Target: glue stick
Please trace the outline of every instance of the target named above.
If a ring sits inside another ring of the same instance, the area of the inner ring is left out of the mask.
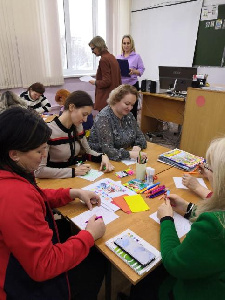
[[[146,183],[149,184],[153,184],[154,181],[155,169],[151,168],[152,167],[147,167],[146,170]]]

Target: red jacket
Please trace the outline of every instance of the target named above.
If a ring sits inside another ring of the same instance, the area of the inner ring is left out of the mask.
[[[115,57],[107,51],[104,51],[101,55],[101,60],[100,58],[99,64],[96,75],[96,79],[95,102],[94,109],[95,109],[99,111],[103,109],[107,105],[106,101],[109,97],[109,93],[115,88],[121,85],[121,74],[119,65]]]
[[[82,230],[76,235],[71,237],[63,244],[59,243],[57,229],[51,212],[51,208],[62,206],[72,201],[69,195],[69,189],[57,189],[59,190],[47,189],[38,191],[34,186],[25,179],[8,171],[0,170],[0,299],[5,300],[7,296],[11,299],[44,299],[69,299],[70,295],[67,277],[65,272],[79,264],[88,254],[90,249],[94,244],[94,239],[88,231]]]

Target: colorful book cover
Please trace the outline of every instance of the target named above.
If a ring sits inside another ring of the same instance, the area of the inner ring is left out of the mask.
[[[186,171],[191,171],[195,169],[199,164],[204,163],[205,159],[202,157],[197,156],[182,150],[176,148],[176,149],[171,150],[160,155],[159,154],[158,161],[159,161],[170,165]]]

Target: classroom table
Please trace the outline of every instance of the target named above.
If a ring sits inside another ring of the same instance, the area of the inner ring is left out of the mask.
[[[157,249],[160,250],[160,243],[159,239],[160,225],[150,218],[149,215],[155,212],[161,203],[160,196],[153,199],[147,198],[142,194],[146,202],[149,206],[151,210],[137,213],[127,214],[120,210],[115,213],[120,217],[107,225],[106,232],[104,236],[96,241],[95,244],[99,250],[103,253],[110,262],[118,268],[120,272],[124,274],[134,286],[149,273],[146,273],[140,276],[127,265],[108,248],[105,244],[106,241],[127,229],[130,229]],[[188,190],[180,189],[176,189],[175,185],[173,181],[173,177],[180,177],[183,175],[183,171],[162,163],[155,161],[160,153],[170,150],[166,148],[152,143],[148,143],[147,153],[149,159],[147,165],[148,165],[156,169],[156,173],[158,177],[157,181],[169,188],[172,193],[176,193],[187,200],[195,203],[200,199]],[[81,188],[93,183],[81,178],[69,178],[67,179],[37,179],[38,185],[42,188],[49,188],[70,187]],[[87,207],[78,200],[75,200],[63,207],[58,208],[61,214],[70,218],[72,218],[87,210]],[[120,162],[112,162],[115,166],[115,170],[113,173],[107,173],[97,179],[96,181],[104,178],[110,178],[118,182],[118,177],[115,176],[115,171],[120,171],[129,168]],[[136,176],[129,176],[119,179],[123,184]],[[92,167],[99,168],[99,164],[91,163]],[[111,299],[109,295],[107,299]]]
[[[185,101],[184,97],[176,97],[165,94],[161,94],[145,92],[142,92],[143,98],[142,106],[141,121],[141,130],[146,133],[147,132],[152,132],[157,131],[160,124],[159,120],[163,121],[172,122],[181,125],[183,124],[184,115]]]

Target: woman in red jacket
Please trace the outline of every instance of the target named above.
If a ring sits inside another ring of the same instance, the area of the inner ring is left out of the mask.
[[[94,248],[89,252],[95,240],[103,236],[106,228],[102,219],[95,220],[95,215],[88,221],[86,229],[68,238],[65,243],[60,243],[57,228],[52,213],[52,208],[62,206],[79,197],[91,209],[93,204],[100,204],[100,198],[92,192],[75,189],[40,189],[36,184],[33,173],[45,155],[47,143],[52,131],[35,112],[18,107],[14,107],[3,112],[0,116],[0,172],[0,283],[0,299],[21,299],[25,300],[36,299],[44,300],[51,299],[58,300],[73,299],[96,299],[103,279],[105,262],[101,255]]]

